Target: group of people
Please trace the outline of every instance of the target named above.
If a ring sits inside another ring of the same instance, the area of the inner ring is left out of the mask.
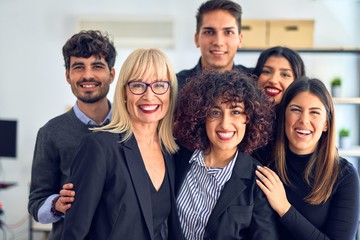
[[[348,161],[338,155],[335,143],[335,117],[332,99],[324,84],[319,80],[306,77],[304,63],[296,51],[283,47],[273,47],[261,53],[254,69],[234,64],[234,57],[243,40],[241,29],[241,6],[230,0],[208,0],[198,8],[195,41],[202,55],[194,68],[176,73],[166,55],[160,49],[137,49],[130,54],[121,67],[112,103],[106,97],[114,78],[116,50],[107,36],[98,31],[83,31],[72,36],[63,47],[66,77],[77,100],[71,110],[51,120],[39,130],[35,147],[28,209],[31,215],[40,223],[53,223],[50,239],[188,239],[353,239],[357,230],[359,210],[359,180],[357,171]]]

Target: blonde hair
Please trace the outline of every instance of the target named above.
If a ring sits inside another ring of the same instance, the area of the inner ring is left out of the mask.
[[[158,79],[167,80],[170,82],[170,102],[168,111],[162,120],[160,120],[158,127],[158,134],[160,142],[167,152],[174,153],[179,149],[173,137],[173,116],[177,98],[177,79],[173,68],[169,60],[161,50],[157,49],[145,49],[141,48],[134,51],[127,57],[121,68],[115,90],[112,111],[112,121],[107,125],[96,130],[105,131],[113,133],[124,133],[124,137],[122,138],[121,143],[127,140],[133,135],[132,124],[130,116],[126,106],[126,89],[128,80],[141,79],[145,79],[154,76]]]

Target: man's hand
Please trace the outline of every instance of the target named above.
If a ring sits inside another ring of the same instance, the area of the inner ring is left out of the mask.
[[[67,210],[71,208],[71,204],[75,199],[75,191],[71,190],[73,189],[73,185],[72,183],[68,183],[63,185],[63,188],[60,192],[61,197],[58,199],[55,206],[56,210],[65,214],[67,211]]]

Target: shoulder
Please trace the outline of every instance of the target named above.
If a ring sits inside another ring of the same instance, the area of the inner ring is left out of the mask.
[[[358,182],[358,173],[353,164],[349,162],[349,161],[344,158],[340,157],[339,163],[340,167],[340,172],[339,176],[340,180],[348,178],[353,179],[351,180],[357,179]]]
[[[73,110],[72,109],[64,113],[49,120],[41,129],[55,128],[62,127],[62,128],[69,127],[73,128],[77,126],[81,126],[88,127],[80,121],[76,116]]]
[[[242,65],[235,65],[234,68],[248,74],[253,74],[254,68],[249,68]]]
[[[99,145],[104,147],[111,146],[114,144],[119,145],[121,139],[121,135],[118,133],[112,133],[104,131],[94,131],[96,132],[91,132],[88,134],[83,138],[83,142],[87,142],[98,143]]]
[[[261,163],[256,159],[247,153],[239,151],[237,156],[236,161],[234,168],[234,172],[235,170],[239,176],[250,179],[254,177],[255,171],[258,165],[262,166],[261,165]]]
[[[189,69],[182,70],[176,74],[177,78],[186,78],[191,76],[195,74],[196,72],[196,66],[190,69]]]
[[[185,83],[186,79],[194,76],[201,72],[201,59],[200,59],[196,66],[192,67],[194,68],[182,70],[176,74],[177,79],[179,87],[179,90]]]

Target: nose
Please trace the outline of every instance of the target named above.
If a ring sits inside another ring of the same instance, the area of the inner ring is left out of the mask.
[[[83,78],[88,80],[93,78],[94,76],[93,72],[91,68],[86,68],[84,69]]]
[[[222,118],[221,119],[221,124],[220,122],[221,127],[225,130],[228,129],[228,128],[231,123],[231,119],[229,115],[230,114],[225,114],[227,113],[223,114]]]
[[[309,122],[309,115],[307,113],[303,112],[301,115],[300,122],[301,120],[301,123],[305,125],[309,124],[310,120]]]
[[[153,98],[155,94],[154,93],[149,85],[147,85],[146,90],[143,95],[144,97],[144,98],[148,99],[152,99]]]
[[[277,77],[276,73],[272,73],[269,77],[268,81],[273,84],[277,83],[278,81],[279,83],[278,79],[278,75]]]
[[[213,42],[213,44],[218,46],[222,46],[224,42],[224,37],[222,33],[214,33],[213,38],[212,44]]]

